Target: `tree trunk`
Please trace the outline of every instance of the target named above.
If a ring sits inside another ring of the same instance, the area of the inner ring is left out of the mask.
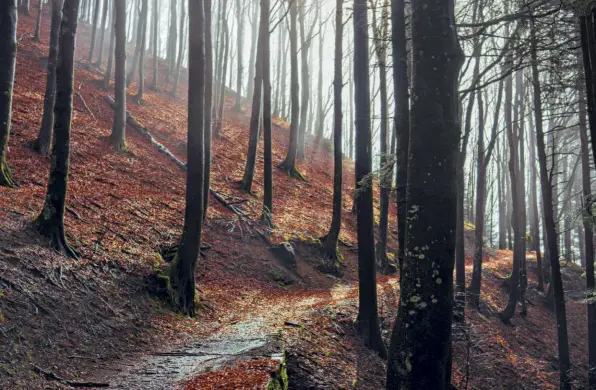
[[[253,10],[251,28],[251,42],[249,62],[249,71],[247,83],[247,98],[253,97],[254,93],[255,79],[254,81],[255,73],[255,67],[252,66],[255,64],[257,50],[259,18],[259,5],[256,0],[253,4]],[[278,57],[279,61],[283,61],[280,50]],[[283,28],[280,24],[280,37],[282,37]],[[280,17],[283,16],[282,10],[284,8],[280,7]],[[284,39],[280,39],[279,47]],[[279,71],[277,81],[280,82]]]
[[[168,39],[167,50],[167,57],[168,67],[166,75],[166,82],[170,82],[170,78],[173,73],[175,69],[176,61],[177,23],[177,9],[176,0],[170,0],[170,23]],[[183,37],[181,36],[180,41]]]
[[[0,173],[0,186],[11,187],[15,187],[16,183],[13,180],[11,172],[7,162],[8,146],[11,124],[14,79],[16,62],[17,46],[16,36],[18,15],[17,10],[16,0],[2,0],[0,4],[0,46],[0,68],[2,71],[0,74],[0,90],[5,92],[0,95]]]
[[[154,91],[158,91],[158,84],[159,70],[158,57],[159,55],[158,50],[159,34],[158,30],[159,22],[159,0],[153,0],[153,12],[153,41],[153,75],[152,88]]]
[[[381,357],[386,358],[387,354],[386,347],[381,337],[377,304],[376,273],[373,220],[372,158],[371,124],[369,67],[368,22],[366,0],[354,0],[353,7],[355,104],[356,114],[356,163],[355,167],[357,213],[358,263],[359,287],[359,304],[357,322],[357,329],[367,347],[377,352]]]
[[[112,21],[110,24],[111,36],[110,41],[108,62],[105,73],[103,83],[104,90],[109,88],[109,84],[111,77],[114,59],[115,32],[114,21],[115,23],[115,15],[116,11],[115,0],[112,8]]]
[[[457,190],[456,186],[460,137],[458,110],[457,80],[464,57],[455,34],[454,5],[452,1],[434,0],[430,1],[412,0],[412,93],[416,98],[412,99],[407,194],[408,224],[406,234],[406,252],[402,274],[400,301],[396,323],[392,333],[386,389],[445,389],[450,376],[451,329],[453,306],[453,271],[454,263]]]
[[[103,4],[102,19],[100,28],[101,28],[100,46],[99,56],[95,64],[100,69],[103,62],[104,46],[105,32],[107,27],[109,32],[109,28],[107,25],[109,9],[109,0],[104,0]]]
[[[276,116],[280,116],[280,88],[279,84],[282,82],[281,67],[282,67],[281,60],[283,53],[284,40],[283,31],[284,31],[283,24],[278,26],[279,30],[279,40],[277,46],[277,56],[278,60],[276,68],[276,78],[275,78],[277,86],[275,90],[274,108],[273,109],[272,115]],[[284,10],[281,6],[279,10],[279,16],[281,20],[284,16]],[[251,78],[254,74],[253,66],[250,66],[250,74]],[[254,61],[252,50],[251,47],[251,59],[249,63],[251,65]],[[254,84],[254,83],[249,83],[249,87],[251,87],[251,93]]]
[[[119,151],[126,149],[126,140],[125,136],[126,122],[126,86],[125,77],[126,55],[126,28],[125,24],[126,18],[126,7],[124,1],[115,1],[115,38],[116,42],[115,53],[115,98],[116,106],[113,126],[110,138],[110,143]]]
[[[142,0],[142,5],[140,25],[142,25],[142,29],[140,31],[140,43],[139,64],[138,62],[139,70],[139,75],[138,90],[135,96],[136,103],[141,105],[145,87],[145,62],[145,58],[148,22],[148,6],[149,0]]]
[[[241,0],[236,0],[236,14],[238,23],[237,28],[237,66],[236,89],[236,98],[234,108],[237,111],[241,111],[242,95],[242,80],[244,63],[243,60],[243,44],[244,24],[244,17],[243,12],[244,4],[241,5]]]
[[[298,134],[297,153],[297,157],[301,159],[305,157],[304,153],[305,145],[305,139],[307,127],[307,121],[309,110],[310,86],[310,80],[308,60],[308,55],[310,47],[312,34],[312,28],[308,34],[305,30],[305,13],[304,9],[306,5],[304,1],[301,1],[298,16],[300,24],[300,28],[301,46],[300,50],[301,66],[301,74],[302,90],[301,88],[300,116]]]
[[[288,117],[286,107],[287,109],[286,100],[286,91],[287,71],[288,43],[286,39],[287,34],[283,34],[282,42],[284,46],[283,53],[281,60],[281,75],[279,81],[277,82],[281,84],[280,89],[281,101],[280,116],[284,118],[287,122]],[[285,31],[285,26],[280,28]]]
[[[196,304],[195,300],[196,288],[195,274],[197,262],[199,258],[203,219],[204,153],[205,54],[204,49],[204,5],[202,0],[189,1],[189,78],[188,101],[187,171],[186,186],[186,206],[183,232],[178,252],[173,262],[170,274],[173,288],[176,296],[174,303],[176,309],[185,314],[192,316],[196,315]]]
[[[332,220],[329,231],[325,237],[323,244],[323,266],[327,272],[335,273],[339,270],[338,257],[338,250],[337,246],[341,227],[342,201],[343,162],[342,141],[343,132],[342,125],[343,116],[342,107],[342,91],[343,87],[342,70],[343,48],[343,0],[336,0],[335,41],[334,76],[334,130],[333,134],[334,144],[334,176],[333,199],[333,209]],[[319,89],[323,85],[320,82]]]
[[[262,49],[262,28],[259,29],[258,46],[258,52],[260,54],[256,57],[255,70],[255,78],[254,82],[250,124],[249,133],[249,140],[247,158],[243,178],[241,183],[242,189],[248,193],[252,193],[252,185],[254,176],[260,129],[260,119],[262,108],[262,91],[263,83],[261,57]]]
[[[587,99],[586,99],[589,122],[590,141],[591,140],[593,158],[596,164],[596,79],[595,75],[596,71],[596,31],[594,28],[593,21],[595,12],[591,7],[587,15],[580,16],[580,30],[581,46],[583,55],[584,73],[586,89],[585,88]]]
[[[39,233],[49,240],[51,246],[59,252],[73,258],[78,258],[79,254],[67,243],[64,230],[64,216],[68,181],[70,150],[70,138],[71,130],[75,49],[75,39],[77,28],[77,18],[79,7],[79,0],[65,0],[62,12],[62,20],[59,41],[59,61],[56,70],[56,98],[54,110],[54,136],[50,172],[45,200],[41,212],[34,221],[34,226]]]
[[[221,130],[223,122],[224,105],[225,99],[226,87],[225,82],[227,71],[228,59],[229,55],[230,40],[227,22],[224,18],[222,46],[223,46],[222,58],[223,64],[221,71],[220,86],[218,97],[219,101],[217,107],[218,105],[218,112],[215,126],[213,134],[216,137],[220,137]]]
[[[290,136],[287,154],[280,167],[292,176],[297,173],[295,166],[298,148],[298,137],[300,116],[299,97],[298,63],[297,28],[297,0],[293,0],[290,4],[290,56],[291,78],[290,88],[291,90],[291,103]]]
[[[588,127],[586,121],[586,114],[587,114],[585,94],[587,89],[582,87],[581,78],[578,76],[579,106],[579,132],[581,148],[582,174],[583,213],[584,241],[585,247],[583,261],[585,264],[586,273],[588,329],[588,388],[592,389],[596,389],[596,299],[595,290],[596,286],[594,274],[594,239],[592,222],[591,207],[592,202],[590,165],[588,139]],[[586,17],[581,17],[580,21],[582,37],[582,44],[584,43],[586,26]],[[596,116],[589,116],[590,128],[596,127],[596,123],[592,122]]]
[[[63,0],[52,0],[52,13],[49,50],[46,80],[46,86],[44,100],[44,108],[40,130],[34,145],[34,149],[44,155],[48,155],[50,151],[50,147],[54,122],[54,107],[56,95],[56,72],[60,27],[62,16],[62,10]]]
[[[408,65],[405,20],[405,5],[404,0],[394,0],[391,2],[392,22],[393,75],[395,106],[394,104],[395,116],[394,124],[396,135],[396,157],[397,161],[396,178],[398,237],[398,265],[401,275],[405,253],[406,211],[406,198],[408,163],[408,155],[410,131],[408,80]],[[350,134],[350,156],[353,145],[352,134]],[[350,82],[350,96],[352,88]]]
[[[178,54],[175,73],[174,84],[171,91],[171,96],[176,97],[178,87],[180,79],[181,70],[185,47],[185,32],[184,27],[186,15],[185,12],[185,1],[181,1],[180,32],[179,30],[180,37],[179,41]],[[210,69],[213,74],[212,56],[212,46],[211,39],[207,43],[207,36],[206,38],[206,69]],[[210,101],[213,102],[213,79],[212,76],[210,81],[206,81],[206,87],[207,89],[207,83],[211,83],[211,96]],[[207,7],[207,2],[204,0],[205,4],[205,7],[211,9],[211,0],[209,0],[209,4]],[[211,14],[205,14],[205,18],[211,20]],[[207,46],[209,46],[209,53],[210,59],[207,58]],[[211,133],[211,122],[209,125],[209,136]],[[211,29],[205,32],[211,36]],[[213,114],[209,113],[210,122]],[[209,93],[206,89],[206,94]],[[204,130],[207,134],[207,129]]]
[[[324,136],[324,118],[323,95],[323,48],[324,42],[323,25],[324,23],[321,17],[319,25],[318,65],[317,97],[317,119],[315,127],[316,143],[318,145]],[[322,13],[321,6],[321,2],[318,3],[318,12],[320,16]]]
[[[141,53],[142,51],[144,55],[143,36],[143,32],[145,28],[145,21],[143,13],[143,10],[141,10],[141,16],[137,26],[136,27],[138,30],[136,39],[135,50],[132,61],[130,70],[126,78],[126,88],[128,88],[132,82],[140,60]],[[137,12],[137,10],[133,9],[133,12]]]
[[[269,0],[261,0],[261,21],[262,51],[260,55],[262,62],[263,84],[263,115],[264,137],[264,190],[262,219],[268,226],[272,226],[272,212],[273,214],[272,201],[273,197],[272,190],[272,132],[271,109],[271,91],[270,68],[270,35],[269,31],[270,19],[270,7]]]
[[[212,0],[203,0],[204,4],[205,36],[205,79],[204,124],[204,165],[203,210],[203,220],[206,219],[209,203],[210,185],[210,174],[212,163],[212,116],[213,94],[213,57],[212,34]],[[184,36],[182,33],[182,27],[184,23],[184,16],[181,19],[181,28],[180,41],[184,41]],[[184,15],[184,1],[182,1],[182,15]]]
[[[91,39],[90,48],[88,56],[88,63],[91,64],[92,62],[95,49],[96,38],[97,34],[98,23],[100,10],[100,1],[102,0],[95,0],[95,4],[93,17],[92,32]]]
[[[554,290],[555,305],[557,324],[558,348],[560,379],[560,389],[567,390],[571,388],[570,379],[570,360],[566,313],[564,294],[560,268],[556,228],[553,209],[553,196],[551,184],[552,174],[548,172],[546,150],[543,127],[541,93],[541,87],[539,78],[537,48],[536,27],[534,22],[531,18],[531,46],[532,76],[534,91],[534,109],[537,137],[537,146],[544,214],[544,223],[548,245],[549,259],[551,266],[551,284]]]
[[[40,40],[40,34],[42,18],[44,0],[39,0],[38,5],[38,11],[36,23],[36,27],[33,39],[39,42]]]

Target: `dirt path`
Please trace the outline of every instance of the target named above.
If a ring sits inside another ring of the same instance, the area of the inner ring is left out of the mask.
[[[193,388],[208,389],[209,379],[217,377],[218,388],[232,388],[236,389],[241,387],[226,387],[226,380],[239,380],[244,388],[265,389],[276,371],[270,369],[273,365],[256,368],[245,365],[247,362],[268,360],[277,363],[276,367],[285,363],[286,334],[283,329],[288,327],[304,329],[303,324],[324,310],[353,305],[357,302],[358,290],[356,285],[339,284],[329,290],[260,290],[252,291],[240,297],[231,311],[236,314],[231,317],[224,315],[217,325],[219,329],[208,337],[197,339],[181,347],[166,349],[142,356],[134,361],[121,364],[117,367],[118,373],[113,375],[114,369],[98,374],[93,380],[110,383],[110,388],[137,390],[172,389],[182,387],[193,378],[202,385]],[[390,280],[379,284],[379,290],[395,287],[395,280]],[[234,375],[227,379],[225,373],[234,371]],[[261,371],[262,375],[253,375]],[[238,291],[230,291],[232,295]],[[245,379],[239,379],[246,375]]]

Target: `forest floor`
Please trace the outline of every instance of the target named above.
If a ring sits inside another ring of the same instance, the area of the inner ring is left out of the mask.
[[[127,128],[128,152],[117,154],[107,141],[114,114],[102,98],[112,92],[100,89],[101,73],[86,64],[90,26],[81,23],[78,38],[70,176],[66,221],[67,238],[83,255],[82,261],[69,260],[51,251],[30,227],[43,202],[50,161],[31,150],[42,117],[49,22],[45,14],[41,42],[33,42],[34,16],[20,15],[18,37],[19,45],[8,161],[19,185],[17,189],[0,189],[0,389],[70,388],[63,379],[107,383],[116,388],[252,389],[266,386],[272,366],[271,355],[286,349],[290,389],[383,389],[385,363],[363,347],[352,326],[357,312],[357,272],[355,218],[351,211],[354,184],[353,161],[344,160],[344,206],[340,249],[344,256],[342,279],[319,273],[317,251],[306,243],[325,234],[331,219],[333,160],[330,152],[307,141],[306,158],[297,164],[306,181],[294,179],[274,168],[273,231],[267,231],[257,222],[261,208],[263,158],[260,144],[252,196],[240,191],[238,183],[242,176],[248,137],[249,106],[236,113],[231,95],[227,97],[221,138],[214,139],[212,187],[245,214],[240,218],[211,196],[197,278],[202,310],[193,320],[171,313],[151,292],[151,276],[155,267],[164,267],[161,250],[177,242],[183,224],[185,173],[133,128]],[[555,388],[558,380],[555,319],[543,293],[536,290],[535,265],[529,258],[528,318],[516,317],[505,326],[494,313],[505,306],[507,292],[502,280],[511,270],[511,252],[498,251],[487,257],[482,297],[489,310],[485,315],[469,310],[465,325],[454,325],[454,382],[458,388],[496,388],[519,389]],[[148,89],[140,106],[129,100],[128,110],[168,149],[184,162],[186,155],[186,80],[183,76],[177,97],[171,97],[164,68],[159,76],[161,93]],[[564,267],[574,384],[579,388],[585,383],[587,354],[587,325],[580,268]],[[395,277],[378,276],[379,306],[383,335],[388,339],[393,324],[399,291]],[[287,123],[276,117],[273,135],[274,166],[284,158],[289,134]],[[295,241],[298,260],[295,267],[288,267],[270,253],[271,243]],[[394,201],[390,211],[390,244],[397,241]],[[129,90],[131,96],[137,92],[134,81]],[[147,70],[147,86],[153,74]]]

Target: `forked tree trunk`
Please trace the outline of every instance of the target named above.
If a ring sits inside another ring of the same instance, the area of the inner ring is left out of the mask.
[[[388,353],[380,332],[377,303],[376,270],[373,221],[372,159],[371,120],[370,98],[368,27],[367,7],[366,0],[354,0],[353,7],[355,104],[356,114],[356,149],[355,180],[356,184],[358,256],[359,294],[358,316],[356,321],[358,332],[366,346],[376,352],[385,359]]]
[[[115,53],[115,98],[116,106],[112,132],[110,136],[110,143],[119,151],[126,149],[126,140],[125,136],[126,122],[126,86],[125,77],[126,55],[126,7],[124,1],[115,1],[115,38],[116,42]]]
[[[458,166],[458,147],[461,136],[458,117],[457,80],[464,57],[455,34],[454,5],[452,1],[436,0],[428,1],[412,0],[412,94],[417,97],[411,103],[411,129],[409,152],[407,205],[408,217],[406,251],[402,273],[400,301],[396,323],[392,333],[386,389],[446,389],[450,375],[451,330],[453,306],[453,272],[454,262],[457,189],[455,185]],[[428,176],[434,178],[429,185]]]
[[[56,93],[56,72],[59,38],[60,28],[62,17],[62,8],[63,0],[52,0],[52,13],[50,37],[50,41],[46,79],[46,86],[44,100],[44,108],[40,130],[34,145],[34,149],[44,155],[48,155],[50,151],[51,140],[54,123],[54,108]]]
[[[54,136],[50,172],[45,199],[41,212],[34,221],[34,226],[40,234],[48,239],[53,248],[69,257],[78,258],[79,254],[67,243],[64,228],[64,218],[69,169],[73,87],[74,75],[75,40],[77,28],[77,18],[79,7],[79,0],[65,0],[62,13],[63,17],[60,30],[59,47],[59,61],[56,71],[56,98],[54,112]]]
[[[170,275],[175,295],[174,304],[175,308],[184,314],[192,316],[196,315],[196,304],[195,300],[196,288],[195,274],[197,261],[199,257],[203,220],[204,150],[204,106],[205,72],[204,33],[204,5],[202,0],[189,1],[189,78],[188,101],[187,173],[186,184],[186,206],[183,233],[177,254],[171,267]]]
[[[17,42],[16,37],[18,14],[16,0],[4,0],[0,2],[0,38],[0,61],[0,90],[5,92],[0,94],[0,186],[11,187],[16,186],[7,162],[9,134],[10,135],[13,93],[16,58]]]

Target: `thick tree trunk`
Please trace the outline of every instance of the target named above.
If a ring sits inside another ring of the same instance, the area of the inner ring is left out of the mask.
[[[405,252],[406,212],[406,198],[408,163],[409,139],[410,135],[408,81],[408,60],[407,55],[405,19],[405,5],[404,0],[393,0],[391,4],[392,24],[393,76],[395,104],[395,118],[394,123],[396,135],[396,157],[397,161],[396,178],[398,237],[398,249],[397,256],[400,275],[402,271]],[[350,134],[350,157],[353,145],[352,134]],[[352,90],[350,82],[350,95]]]
[[[353,6],[354,40],[354,68],[356,123],[356,163],[355,168],[356,184],[358,256],[359,292],[359,305],[357,321],[357,329],[366,346],[375,351],[382,357],[387,357],[386,347],[381,337],[377,304],[376,273],[373,220],[372,158],[371,123],[369,67],[368,22],[366,0],[354,0]]]
[[[271,227],[273,211],[272,204],[273,199],[272,186],[272,132],[271,109],[271,91],[270,68],[270,35],[269,31],[270,17],[270,7],[269,0],[261,0],[261,30],[260,34],[263,40],[261,47],[262,47],[261,55],[263,79],[263,115],[264,137],[264,192],[263,201],[262,220]]]
[[[115,53],[115,96],[116,106],[113,126],[110,138],[110,143],[119,151],[126,149],[126,140],[125,136],[126,122],[126,86],[125,77],[126,55],[126,38],[125,34],[126,28],[125,24],[126,18],[126,9],[124,1],[115,1],[115,38],[116,42]]]
[[[38,11],[36,23],[36,27],[33,39],[39,42],[40,40],[40,34],[42,18],[44,0],[39,0],[38,5]]]
[[[452,1],[434,0],[430,1],[412,0],[412,90],[411,125],[409,153],[407,202],[408,216],[406,251],[402,273],[400,301],[396,323],[392,333],[386,389],[445,389],[450,378],[451,330],[453,307],[453,272],[454,262],[457,190],[456,185],[460,136],[458,109],[457,79],[464,59],[455,33],[454,6]]]
[[[323,266],[327,272],[338,273],[339,268],[338,259],[338,250],[337,246],[341,227],[342,203],[343,160],[342,143],[343,130],[342,125],[343,116],[342,107],[342,91],[343,87],[342,70],[343,48],[343,0],[336,0],[335,41],[334,76],[334,131],[333,135],[334,143],[334,176],[333,199],[333,209],[332,220],[329,231],[325,237],[323,244]]]
[[[73,90],[75,47],[75,38],[77,30],[77,18],[79,7],[79,0],[65,0],[62,13],[63,17],[60,30],[59,45],[59,60],[56,72],[56,98],[54,110],[54,136],[50,172],[44,204],[41,212],[34,221],[34,225],[39,233],[50,241],[50,245],[58,251],[72,258],[78,258],[79,254],[67,243],[64,230],[64,218],[69,169]]]
[[[203,220],[204,152],[204,123],[205,63],[204,40],[204,5],[202,0],[189,1],[189,78],[188,101],[187,173],[186,184],[186,206],[183,232],[178,252],[172,265],[171,272],[172,287],[176,296],[174,303],[176,309],[185,314],[192,316],[196,315],[196,304],[195,299],[196,289],[195,272],[200,250]]]
[[[212,163],[212,116],[213,94],[213,56],[212,33],[212,0],[203,0],[204,4],[205,36],[205,80],[204,115],[204,176],[203,199],[204,204],[203,209],[203,220],[206,219],[209,203],[210,185],[210,174]],[[181,28],[180,41],[184,41],[184,36],[182,33],[182,26],[184,23],[184,16],[181,19]],[[182,15],[184,15],[184,1],[182,1]]]
[[[262,47],[262,28],[259,29],[258,46],[258,51],[259,55],[256,57],[255,70],[255,78],[254,82],[251,115],[249,133],[249,140],[246,163],[243,178],[241,184],[243,190],[249,193],[252,193],[252,186],[254,175],[260,130],[260,120],[262,108],[262,90],[263,84],[261,59]]]
[[[63,0],[52,0],[52,13],[49,50],[46,80],[46,86],[44,100],[44,108],[40,130],[34,145],[34,149],[44,155],[48,155],[50,151],[50,147],[54,122],[54,108],[56,93],[56,71],[60,28],[62,17],[62,10]]]
[[[593,158],[596,164],[596,31],[593,22],[596,12],[590,7],[587,15],[580,16],[580,31],[581,45],[583,56],[585,82],[587,99],[586,99],[589,122],[589,128],[591,144],[592,148]]]
[[[531,19],[531,44],[532,76],[534,92],[534,111],[537,136],[537,146],[544,214],[544,223],[548,245],[549,259],[551,266],[551,285],[553,286],[557,324],[558,350],[560,377],[560,389],[567,390],[571,388],[570,379],[570,360],[566,313],[564,294],[560,268],[556,228],[553,209],[553,196],[551,184],[552,172],[549,174],[547,166],[546,146],[545,146],[542,115],[541,88],[538,67],[536,28],[535,23]]]
[[[298,63],[297,24],[297,0],[291,2],[290,7],[290,56],[291,78],[290,88],[291,98],[290,138],[286,157],[280,167],[292,176],[297,172],[295,166],[298,148],[298,137],[300,116],[299,97]]]
[[[17,46],[16,36],[18,15],[17,9],[16,0],[1,0],[0,5],[0,43],[0,71],[0,90],[5,92],[0,94],[0,186],[11,187],[16,186],[7,162],[8,146],[11,124],[14,79],[16,62]]]
[[[139,75],[138,90],[135,96],[136,103],[141,105],[145,87],[145,58],[148,22],[148,6],[149,0],[142,0],[142,5],[140,25],[142,25],[142,29],[140,31],[140,43],[139,64],[138,62],[139,70]]]

